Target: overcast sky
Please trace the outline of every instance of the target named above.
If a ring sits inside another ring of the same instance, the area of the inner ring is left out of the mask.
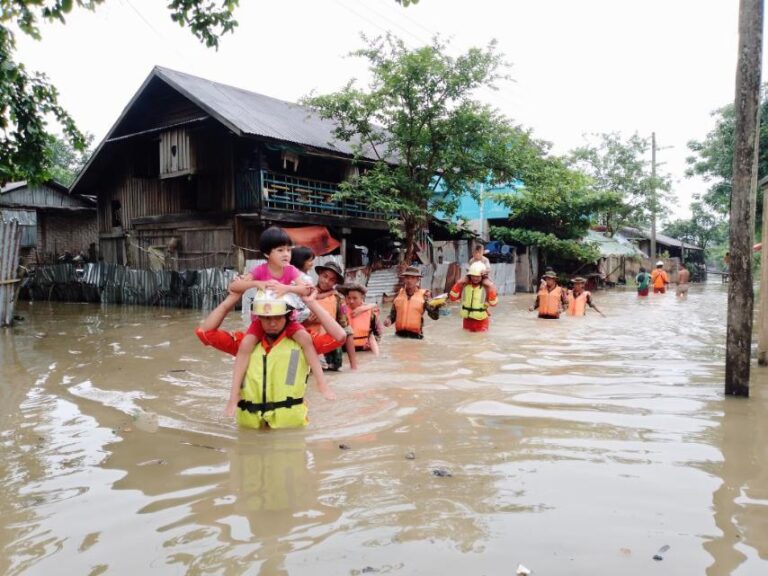
[[[240,23],[234,34],[223,37],[219,52],[204,47],[187,31],[171,21],[163,0],[109,0],[94,12],[75,10],[65,24],[42,25],[43,41],[34,41],[19,34],[17,56],[30,70],[44,71],[60,90],[60,99],[81,128],[101,140],[155,64],[293,102],[313,91],[321,93],[339,89],[350,77],[366,78],[365,64],[345,55],[362,45],[359,34],[378,35],[390,30],[412,46],[425,44],[437,33],[451,40],[451,49],[455,53],[496,40],[511,65],[512,82],[503,84],[498,92],[481,95],[516,122],[533,129],[536,136],[552,142],[558,154],[582,144],[584,134],[615,131],[648,136],[655,130],[659,147],[658,159],[672,176],[679,203],[675,215],[686,216],[690,196],[706,184],[684,177],[687,140],[703,138],[713,125],[711,112],[734,99],[738,0],[425,0],[404,10],[392,0],[243,0],[235,15]]]

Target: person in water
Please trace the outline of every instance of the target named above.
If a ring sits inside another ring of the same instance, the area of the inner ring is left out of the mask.
[[[394,300],[389,314],[384,321],[385,328],[395,324],[395,335],[399,337],[421,339],[423,338],[423,315],[425,310],[432,319],[437,320],[439,316],[439,310],[428,303],[432,296],[430,290],[420,289],[421,272],[414,266],[408,266],[401,275],[403,285]]]
[[[636,276],[635,280],[637,287],[637,293],[639,297],[644,297],[648,296],[651,279],[650,275],[644,267],[640,267],[639,272]]]
[[[253,350],[249,359],[244,377],[240,382],[233,381],[224,415],[230,417],[235,416],[239,426],[252,428],[293,428],[305,426],[308,422],[306,405],[304,398],[309,372],[309,366],[301,346],[286,333],[286,328],[291,320],[293,309],[286,296],[278,296],[269,291],[259,293],[253,302],[253,312],[261,326],[262,337]],[[319,391],[329,400],[335,397],[327,386],[321,387],[316,377]]]
[[[230,285],[230,291],[242,293],[249,288],[256,288],[263,292],[268,290],[279,296],[289,293],[305,296],[312,291],[311,285],[300,279],[301,272],[290,264],[293,241],[283,228],[273,226],[266,229],[259,238],[259,249],[268,261],[253,268],[250,273],[236,279]],[[302,325],[291,317],[285,333],[301,346],[321,389],[329,389],[325,381],[319,356],[314,348],[312,338]],[[255,345],[263,337],[261,321],[254,320],[239,347],[233,371],[233,385],[240,383],[247,369],[248,360]]]
[[[496,288],[492,281],[487,277],[486,268],[482,261],[475,261],[469,268],[468,273],[454,285],[449,293],[449,300],[454,301],[461,301],[461,309],[460,314],[463,319],[463,329],[472,332],[482,332],[488,330],[490,322],[490,315],[488,308],[498,303]]]
[[[352,371],[357,368],[354,340],[347,316],[346,305],[343,298],[336,292],[335,286],[344,282],[344,275],[339,265],[332,261],[314,267],[318,276],[317,293],[318,304],[324,308],[347,332],[347,337],[344,347],[347,353]],[[324,356],[328,370],[337,371],[341,369],[343,357],[342,350],[338,349]],[[322,333],[322,327],[314,316],[310,316],[303,324],[311,334]]]
[[[677,276],[677,283],[676,296],[684,298],[687,298],[690,282],[690,273],[686,267],[684,263],[681,262]]]
[[[651,283],[653,287],[653,292],[664,294],[669,283],[669,279],[667,273],[663,270],[663,261],[657,261],[656,267],[651,274]]]
[[[605,316],[593,302],[591,292],[585,290],[586,283],[586,279],[582,277],[577,277],[572,279],[573,285],[573,289],[568,291],[568,301],[567,314],[571,316],[584,316],[586,312],[586,307],[588,306],[596,311],[603,316]]]
[[[366,287],[355,283],[337,286],[337,291],[345,296],[348,320],[353,332],[354,343],[356,351],[370,351],[379,356],[379,348],[378,341],[383,333],[383,327],[378,306],[371,304],[365,304]]]
[[[558,319],[563,310],[567,309],[568,303],[566,292],[557,284],[557,274],[550,270],[543,275],[544,286],[540,288],[533,306],[528,311],[538,310],[538,317],[545,319]]]

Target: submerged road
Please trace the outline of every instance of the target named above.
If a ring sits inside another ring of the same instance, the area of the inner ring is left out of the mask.
[[[528,311],[533,295],[502,297],[488,334],[463,333],[455,307],[437,322],[427,320],[425,341],[399,340],[387,331],[379,358],[363,357],[359,371],[328,375],[339,399],[332,403],[309,391],[311,425],[302,431],[243,431],[222,417],[233,359],[199,344],[192,331],[201,318],[200,311],[52,303],[21,303],[16,311],[26,319],[0,336],[0,574],[221,574],[302,575],[421,574],[510,576],[521,563],[539,575],[652,574],[764,575],[768,573],[768,368],[753,368],[752,399],[723,398],[726,286],[694,284],[686,301],[669,294],[638,301],[633,291],[598,292],[594,299],[606,314],[544,322]],[[239,314],[232,314],[227,327],[238,328]]]

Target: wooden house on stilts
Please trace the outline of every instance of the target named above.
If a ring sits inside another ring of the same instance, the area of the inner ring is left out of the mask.
[[[314,226],[316,245],[338,242],[347,265],[358,265],[361,254],[375,254],[388,231],[387,216],[352,201],[338,202],[333,197],[341,182],[355,175],[358,169],[351,144],[333,140],[333,122],[322,119],[301,106],[165,68],[155,67],[102,141],[71,188],[73,193],[97,197],[99,253],[106,262],[146,269],[158,264],[167,269],[238,266],[238,256],[255,257],[241,252],[256,248],[260,231],[272,224],[294,227]]]

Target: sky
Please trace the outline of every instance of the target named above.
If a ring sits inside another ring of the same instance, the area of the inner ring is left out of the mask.
[[[336,91],[353,77],[364,83],[368,73],[364,62],[347,55],[363,45],[360,34],[375,36],[391,31],[413,47],[427,44],[436,33],[450,41],[450,51],[456,55],[495,39],[509,64],[511,81],[502,83],[497,91],[484,91],[477,96],[496,107],[516,123],[532,129],[535,137],[552,142],[554,153],[561,154],[585,143],[585,135],[608,132],[657,136],[659,171],[671,175],[678,206],[672,206],[673,217],[687,217],[691,195],[706,188],[706,182],[685,177],[688,140],[701,139],[715,126],[711,112],[734,100],[738,10],[738,0],[424,0],[405,9],[392,0],[242,0],[235,14],[240,26],[222,39],[219,51],[203,47],[189,32],[170,20],[166,2],[155,0],[108,0],[94,12],[74,9],[65,23],[43,23],[41,41],[17,35],[17,58],[31,70],[44,72],[60,91],[60,100],[81,128],[101,140],[156,64],[292,102],[309,94]]]

